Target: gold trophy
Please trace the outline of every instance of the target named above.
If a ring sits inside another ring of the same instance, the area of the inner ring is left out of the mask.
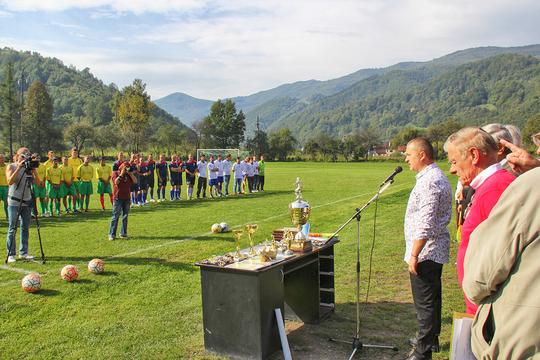
[[[298,177],[295,184],[296,186],[295,190],[296,200],[289,204],[289,211],[292,222],[297,228],[297,232],[293,240],[290,241],[289,249],[298,252],[306,252],[312,250],[312,244],[302,232],[301,229],[304,224],[306,224],[309,218],[311,210],[309,203],[302,199],[302,183]]]
[[[257,230],[258,229],[258,225],[256,224],[249,224],[245,227],[247,234],[248,232],[249,242],[250,247],[249,254],[250,256],[254,256],[258,254],[257,253],[254,248],[253,249],[254,244],[253,240],[254,234]]]
[[[232,231],[234,237],[236,241],[236,253],[234,257],[237,262],[242,260],[246,258],[246,256],[240,253],[240,241],[244,233],[244,230],[240,229],[238,229]]]

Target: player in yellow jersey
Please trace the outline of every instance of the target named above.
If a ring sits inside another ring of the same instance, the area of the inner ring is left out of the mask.
[[[59,159],[55,157],[51,167],[47,168],[46,173],[48,198],[50,199],[50,203],[49,208],[51,214],[53,214],[53,202],[56,209],[56,213],[59,217],[60,213],[60,205],[61,191],[60,191],[62,180],[62,169],[58,165]]]
[[[72,148],[71,152],[71,156],[68,160],[68,165],[72,168],[73,172],[73,184],[76,194],[73,199],[73,212],[76,213],[79,211],[76,209],[82,209],[82,201],[80,196],[79,185],[78,172],[78,168],[82,165],[83,161],[79,157],[79,153],[77,148]]]
[[[112,168],[105,163],[105,158],[101,156],[100,161],[100,166],[97,167],[96,172],[98,179],[97,192],[100,196],[100,200],[102,211],[106,210],[105,209],[104,200],[104,194],[107,193],[109,194],[111,205],[113,204],[112,188],[111,187],[110,181],[112,173]]]
[[[6,219],[8,218],[7,207],[7,199],[9,186],[8,185],[6,174],[6,169],[7,167],[5,163],[5,158],[4,154],[0,154],[0,200],[3,202],[5,214],[6,214]]]
[[[90,160],[90,156],[85,156],[83,164],[78,168],[78,177],[80,181],[79,186],[80,202],[81,206],[84,198],[85,208],[85,212],[88,212],[89,205],[90,199],[90,195],[93,194],[92,180],[94,176],[94,168],[89,164]]]
[[[53,166],[53,160],[55,157],[55,153],[52,151],[48,151],[47,156],[48,159],[44,162],[45,167],[48,168],[52,166]]]
[[[63,203],[66,213],[71,213],[71,204],[75,204],[75,200],[77,193],[75,187],[73,183],[74,178],[73,175],[73,169],[68,164],[68,158],[64,156],[62,159],[62,182],[60,191]],[[67,201],[69,196],[69,202]]]
[[[42,216],[46,217],[50,216],[47,209],[48,201],[47,197],[46,184],[46,166],[42,162],[36,170],[37,176],[34,182],[33,187],[35,199],[36,203],[39,198]],[[34,154],[37,160],[39,160],[39,155]],[[36,212],[37,210],[37,203],[36,205]],[[38,214],[33,214],[36,216]]]

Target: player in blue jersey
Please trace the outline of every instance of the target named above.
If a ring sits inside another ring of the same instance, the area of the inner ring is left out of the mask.
[[[191,200],[193,196],[193,190],[195,183],[197,167],[197,162],[193,159],[193,155],[189,153],[187,162],[185,162],[186,182],[188,199]]]
[[[170,198],[171,201],[175,200],[179,200],[179,196],[180,194],[179,190],[181,183],[181,170],[180,165],[178,161],[178,157],[175,153],[172,157],[172,161],[169,165],[170,179],[171,183]]]
[[[138,202],[140,206],[147,204],[148,180],[149,170],[148,165],[144,158],[142,152],[139,156],[139,178],[140,180],[139,185]]]
[[[157,194],[157,201],[160,202],[165,201],[165,191],[168,179],[168,165],[165,159],[165,155],[161,154],[159,157],[159,161],[156,165],[157,185],[158,185]]]
[[[154,198],[155,176],[154,176],[156,168],[156,164],[154,160],[153,159],[153,155],[149,154],[147,159],[148,173],[147,177],[148,191],[147,191],[150,196],[150,202],[155,202]]]

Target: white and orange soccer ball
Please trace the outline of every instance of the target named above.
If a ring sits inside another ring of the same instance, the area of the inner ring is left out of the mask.
[[[41,276],[37,273],[30,273],[23,278],[21,283],[23,290],[29,293],[33,293],[38,291],[41,289],[42,283]]]
[[[88,264],[88,268],[89,272],[96,274],[99,274],[103,272],[104,270],[104,264],[105,264],[103,260],[99,259],[95,258],[97,259],[92,259]]]
[[[222,228],[220,224],[218,223],[216,223],[212,225],[211,229],[212,233],[218,233],[222,232]]]
[[[71,282],[77,278],[78,276],[78,272],[77,268],[73,265],[66,265],[61,271],[61,278],[66,281]]]

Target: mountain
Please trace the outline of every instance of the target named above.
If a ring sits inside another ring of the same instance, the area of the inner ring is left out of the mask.
[[[282,118],[285,123],[292,114],[305,108],[321,99],[341,92],[363,80],[376,76],[380,76],[397,71],[422,70],[432,73],[441,74],[457,66],[503,54],[516,54],[540,56],[540,45],[531,45],[518,47],[481,47],[462,50],[425,62],[403,62],[384,68],[362,69],[342,77],[326,81],[310,80],[281,85],[275,88],[263,91],[247,96],[241,96],[232,98],[238,109],[242,109],[246,115],[246,122],[248,133],[254,130],[257,116],[265,129]],[[157,100],[156,103],[172,114],[178,117],[188,124],[200,119],[209,113],[211,103],[206,100],[195,99],[180,93],[184,96],[172,96],[176,93]],[[197,112],[192,111],[196,108]],[[206,104],[206,108],[202,105]]]
[[[208,114],[213,101],[195,98],[184,93],[176,92],[156,100],[155,102],[158,106],[177,117],[184,123],[190,125],[194,122],[205,117]]]
[[[13,63],[14,77],[18,81],[23,78],[22,89],[25,93],[31,84],[37,80],[45,84],[48,92],[52,98],[54,107],[53,122],[58,128],[63,128],[72,123],[85,118],[94,126],[106,125],[112,121],[113,117],[111,106],[114,97],[119,91],[115,84],[107,85],[90,73],[89,69],[78,70],[74,67],[64,65],[62,61],[55,58],[43,57],[39,53],[26,51],[18,51],[8,48],[0,48],[0,82],[3,81],[4,71],[6,63]],[[152,111],[150,121],[152,128],[154,129],[164,124],[177,125],[192,135],[192,130],[170,114],[156,106]]]
[[[318,133],[324,133],[332,135],[344,135],[361,128],[374,127],[384,131],[385,138],[389,138],[405,125],[411,124],[422,127],[452,118],[456,119],[465,124],[476,125],[492,122],[510,123],[520,126],[530,117],[540,113],[540,60],[534,56],[511,54],[504,54],[465,64],[444,72],[437,71],[432,68],[422,68],[411,70],[399,70],[363,80],[341,92],[318,100],[298,112],[282,117],[271,124],[267,130],[288,127],[301,142]]]

